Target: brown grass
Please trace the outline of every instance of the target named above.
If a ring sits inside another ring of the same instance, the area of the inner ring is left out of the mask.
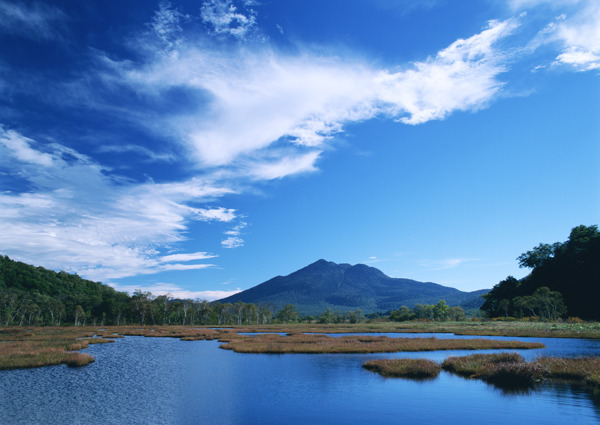
[[[66,364],[73,367],[84,366],[94,361],[93,357],[88,354],[75,352],[86,348],[91,344],[109,343],[124,336],[135,335],[150,337],[172,337],[184,340],[199,340],[214,339],[222,335],[227,335],[230,331],[217,331],[210,329],[202,329],[173,326],[153,327],[124,326],[120,327],[106,327],[101,329],[93,327],[44,327],[26,328],[20,327],[0,328],[0,370],[5,369],[28,368]]]
[[[537,364],[544,368],[549,376],[559,379],[565,379],[583,382],[595,388],[600,388],[600,357],[559,358],[557,357],[543,357],[536,360]]]
[[[567,358],[543,357],[531,362],[527,362],[517,353],[502,353],[500,354],[481,354],[459,357],[449,357],[442,364],[443,369],[464,376],[482,379],[488,382],[505,385],[529,386],[544,379],[564,379],[584,383],[595,388],[600,388],[600,357]]]
[[[523,357],[517,353],[495,353],[493,354],[475,354],[467,356],[452,356],[447,358],[442,364],[442,368],[445,370],[450,371],[462,376],[475,376],[482,373],[485,369],[494,365],[510,363],[524,363],[525,361]]]
[[[439,375],[441,368],[439,364],[433,361],[424,359],[393,359],[389,360],[374,360],[368,361],[363,364],[363,367],[387,377],[400,377],[420,379],[433,378]]]
[[[418,351],[460,350],[505,349],[523,349],[544,348],[544,344],[536,343],[527,343],[516,341],[500,341],[485,339],[448,339],[426,338],[390,338],[383,336],[353,336],[331,337],[324,335],[291,334],[284,336],[273,334],[268,334],[249,336],[233,334],[227,337],[221,337],[220,341],[226,342],[220,348],[229,349],[241,353],[264,353],[269,354],[302,353],[308,354],[319,353],[370,353]]]
[[[0,328],[0,369],[32,367],[60,364],[80,365],[94,360],[90,355],[78,353],[83,357],[75,361],[72,352],[86,348],[88,344],[109,342],[124,336],[169,337],[189,341],[218,339],[223,343],[222,348],[244,353],[362,353],[414,351],[505,349],[543,348],[542,344],[525,343],[517,341],[499,341],[479,339],[393,338],[366,335],[362,336],[350,335],[336,338],[321,334],[304,334],[304,332],[335,333],[363,333],[386,332],[392,333],[437,332],[450,332],[473,335],[548,336],[600,338],[600,325],[596,323],[478,322],[425,322],[391,323],[380,323],[325,325],[282,325],[250,326],[218,329],[178,326],[148,326],[90,327]],[[600,372],[590,372],[590,366],[585,366],[586,373],[577,375],[591,385],[600,386]],[[289,332],[287,336],[269,334],[250,336],[237,335],[238,332]],[[558,369],[559,360],[552,360],[557,363],[551,367],[545,363],[540,363],[541,367]]]
[[[82,366],[90,363],[94,361],[93,357],[87,354],[77,353],[73,353],[74,350],[80,350],[87,347],[87,341],[74,342],[69,342],[65,340],[60,340],[50,344],[46,341],[18,341],[11,343],[4,343],[0,344],[0,369],[29,368],[65,364],[72,366]]]

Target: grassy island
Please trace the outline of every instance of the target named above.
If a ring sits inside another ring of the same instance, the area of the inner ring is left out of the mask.
[[[439,364],[433,361],[424,359],[391,359],[389,360],[374,360],[368,361],[363,364],[364,368],[378,373],[383,376],[400,377],[419,379],[433,378],[439,375],[441,368]]]
[[[465,356],[450,356],[440,366],[435,362],[424,359],[405,359],[373,360],[363,363],[364,368],[377,372],[383,376],[402,377],[426,377],[433,378],[439,374],[440,368],[444,370],[466,378],[479,379],[499,386],[518,387],[530,387],[540,382],[551,380],[564,380],[585,384],[594,389],[600,389],[600,357],[561,358],[555,357],[543,357],[527,363],[519,353],[495,353],[491,354],[476,354]]]
[[[456,350],[511,349],[527,349],[544,348],[544,344],[515,341],[500,341],[488,339],[451,339],[423,338],[390,338],[383,336],[352,335],[335,337],[319,334],[290,334],[286,335],[272,334],[261,334],[253,336],[241,335],[236,335],[226,338],[221,338],[225,343],[221,348],[233,350],[240,353],[260,353],[273,354],[296,353],[312,354],[327,353],[369,353]]]

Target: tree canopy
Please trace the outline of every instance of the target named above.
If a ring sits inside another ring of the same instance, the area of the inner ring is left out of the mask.
[[[500,282],[487,294],[483,296],[485,301],[481,308],[489,317],[534,315],[544,318],[554,318],[566,314],[586,319],[600,320],[600,309],[598,305],[600,298],[600,233],[596,225],[588,226],[581,225],[571,229],[568,241],[549,244],[543,243],[517,257],[520,267],[531,269],[531,273],[520,281],[511,276]]]

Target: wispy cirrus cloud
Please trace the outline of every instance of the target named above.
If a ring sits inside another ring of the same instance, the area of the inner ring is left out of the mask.
[[[144,292],[150,292],[155,296],[167,295],[173,298],[182,299],[193,299],[213,301],[227,297],[241,292],[241,289],[237,289],[228,291],[219,290],[199,291],[193,291],[182,288],[180,286],[170,283],[157,283],[150,285],[123,285],[115,283],[109,283],[114,289],[132,294],[135,290],[140,290]]]
[[[240,216],[235,210],[219,205],[214,201],[240,191],[239,181],[266,181],[317,170],[317,162],[331,139],[343,133],[345,124],[381,116],[412,125],[443,118],[455,111],[478,109],[493,99],[503,85],[497,78],[505,69],[505,54],[495,46],[517,28],[518,21],[491,22],[479,33],[454,43],[425,60],[407,65],[401,70],[376,67],[357,56],[328,56],[303,47],[298,54],[280,54],[263,45],[235,47],[192,42],[184,33],[180,23],[189,17],[163,2],[145,33],[135,37],[146,37],[148,44],[142,61],[121,60],[93,50],[97,66],[76,81],[61,85],[76,96],[61,96],[61,101],[90,108],[156,134],[191,154],[186,159],[202,170],[201,177],[167,183],[135,182],[121,176],[117,172],[57,142],[42,144],[14,130],[2,130],[1,141],[5,152],[3,166],[32,191],[0,193],[3,227],[7,229],[0,237],[3,250],[16,258],[32,261],[53,268],[77,272],[87,278],[105,280],[169,270],[204,269],[212,264],[185,264],[190,253],[166,253],[189,237],[186,232],[193,221],[232,223]],[[241,24],[254,25],[253,19],[244,20],[230,1],[205,3],[203,19],[229,29]],[[134,153],[158,161],[184,161],[147,152],[146,147],[120,142],[101,145],[97,151]],[[228,229],[220,245],[224,248],[243,247],[242,222]],[[187,98],[185,106],[158,113],[154,105],[176,105]],[[215,15],[224,11],[231,15],[220,22]],[[125,106],[113,101],[118,94]],[[240,29],[235,35],[247,34]]]
[[[177,113],[156,118],[163,124],[156,126],[156,119],[150,122],[153,127],[168,129],[171,139],[188,147],[201,167],[237,166],[238,174],[248,164],[254,164],[248,172],[261,179],[279,178],[289,174],[316,170],[315,163],[326,142],[343,132],[345,124],[384,115],[408,124],[420,124],[431,120],[442,119],[455,111],[476,110],[489,103],[504,85],[498,78],[506,69],[506,53],[494,47],[518,27],[518,20],[510,19],[502,22],[493,21],[480,33],[466,39],[461,39],[427,59],[407,66],[401,71],[374,67],[358,57],[325,56],[307,49],[296,55],[279,54],[266,47],[237,48],[230,52],[192,43],[181,43],[175,56],[156,55],[140,66],[131,62],[109,59],[103,56],[99,62],[107,66],[100,72],[114,90],[127,89],[154,99],[157,104],[174,89],[204,94],[195,106]],[[276,145],[280,147],[265,154],[265,149]],[[148,120],[140,121],[136,124],[147,127]]]
[[[485,107],[497,97],[505,84],[500,78],[510,65],[511,55],[505,45],[521,24],[518,18],[490,22],[479,32],[459,40],[421,60],[384,66],[355,54],[326,54],[327,49],[298,45],[295,53],[282,53],[264,43],[221,43],[220,38],[188,34],[186,24],[195,19],[166,3],[161,3],[152,20],[123,45],[137,47],[136,60],[90,48],[92,65],[73,80],[62,81],[54,91],[54,104],[82,107],[155,136],[161,141],[160,149],[122,139],[107,140],[95,147],[95,152],[126,153],[156,162],[181,163],[196,170],[198,176],[164,183],[131,181],[112,169],[57,142],[43,144],[15,130],[2,130],[3,167],[29,191],[0,193],[2,225],[8,230],[0,236],[0,246],[14,257],[32,261],[32,252],[46,266],[75,271],[86,277],[103,280],[170,270],[204,269],[212,264],[188,263],[213,258],[203,252],[180,252],[176,249],[190,236],[187,231],[194,221],[228,224],[221,247],[234,248],[244,246],[240,213],[220,204],[223,197],[248,189],[253,183],[318,171],[318,164],[333,139],[343,134],[348,124],[379,117],[411,126],[442,119],[458,111],[473,111]],[[211,0],[202,4],[200,19],[211,28],[211,35],[231,36],[240,41],[257,30],[256,13],[249,3]],[[459,263],[448,262],[437,266],[456,267]]]
[[[236,248],[240,247],[244,245],[244,240],[240,237],[243,229],[247,227],[247,223],[241,220],[237,225],[226,231],[223,233],[228,237],[221,242],[222,247],[230,249]]]
[[[180,264],[193,260],[203,260],[215,257],[204,253],[188,253],[161,255],[161,250],[186,239],[185,232],[189,222],[196,220],[228,223],[236,217],[235,210],[222,208],[196,208],[192,203],[219,197],[232,192],[231,188],[222,187],[200,179],[192,179],[181,183],[165,184],[148,183],[136,184],[108,174],[104,168],[83,155],[73,155],[73,151],[56,144],[47,146],[44,154],[35,149],[33,140],[20,135],[17,131],[1,129],[0,134],[0,162],[3,169],[31,187],[33,191],[18,193],[0,192],[0,219],[4,230],[0,235],[0,245],[4,252],[18,258],[50,267],[79,273],[88,278],[101,280],[169,270],[186,270],[210,267],[210,264]]]
[[[587,2],[583,2],[584,6],[579,12],[567,17],[558,24],[556,30],[556,36],[563,44],[563,50],[556,58],[557,63],[569,65],[579,71],[588,71],[600,69],[600,3],[596,1],[591,1]]]
[[[201,17],[204,23],[210,26],[212,34],[217,35],[226,35],[231,36],[239,40],[243,40],[251,33],[256,30],[256,11],[250,8],[253,2],[246,1],[241,3],[241,9],[235,5],[233,0],[208,0],[203,3],[201,7]]]
[[[60,38],[64,30],[64,26],[67,16],[63,11],[57,8],[38,1],[30,3],[2,0],[0,3],[0,31],[16,34],[27,38],[44,40]]]
[[[561,65],[569,67],[576,71],[591,71],[600,69],[600,3],[594,0],[513,0],[510,4],[513,10],[526,10],[538,8],[545,8],[554,15],[552,20],[540,31],[533,44],[536,48],[541,45],[558,44],[559,52],[551,65]]]
[[[196,252],[198,253],[175,254],[168,255],[160,257],[161,262],[184,262],[196,260],[203,260],[217,257],[216,255],[205,253],[207,252]]]
[[[462,264],[478,261],[477,259],[459,258],[449,258],[451,259],[433,260],[425,260],[421,262],[421,265],[425,267],[430,268],[433,270],[446,270],[455,268],[464,265]]]
[[[33,140],[25,137],[12,130],[6,130],[0,125],[0,144],[2,144],[5,150],[5,157],[13,156],[18,160],[27,163],[48,167],[53,165],[54,161],[54,157],[47,153],[41,152],[31,147]]]

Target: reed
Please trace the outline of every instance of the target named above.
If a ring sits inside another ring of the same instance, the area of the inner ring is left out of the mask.
[[[522,321],[509,322],[491,321],[480,321],[450,322],[424,322],[420,321],[408,322],[382,322],[351,324],[323,324],[261,325],[234,327],[236,332],[278,332],[317,333],[452,333],[459,335],[504,336],[514,337],[583,338],[600,339],[600,323],[594,322],[544,322]]]
[[[516,353],[499,353],[497,354],[481,354],[459,357],[450,357],[442,363],[442,369],[464,376],[481,379],[488,382],[500,385],[523,386],[529,386],[543,379],[546,374],[543,367],[535,363],[527,363],[521,355]]]
[[[65,364],[75,367],[87,365],[95,360],[88,354],[78,353],[77,351],[87,348],[89,343],[99,343],[102,338],[93,338],[94,332],[87,328],[63,328],[50,327],[42,328],[21,329],[7,328],[0,329],[0,369],[30,368]]]
[[[571,380],[582,381],[593,387],[600,388],[600,357],[558,358],[560,357],[541,357],[535,361],[546,370],[548,375],[554,378]]]
[[[424,359],[391,359],[389,360],[374,360],[368,361],[363,364],[364,368],[378,373],[383,376],[390,377],[400,377],[420,379],[433,378],[437,377],[439,375],[441,368],[439,364],[433,361]]]
[[[16,342],[11,344],[6,343],[0,344],[0,369],[30,368],[66,364],[70,366],[82,366],[93,362],[94,358],[88,354],[74,353],[70,350],[79,350],[88,346],[86,343],[57,344],[52,346],[47,344],[37,344],[29,342]]]
[[[565,358],[551,357],[542,357],[532,362],[525,362],[522,356],[516,353],[501,353],[499,354],[481,354],[459,357],[449,357],[442,364],[442,369],[464,376],[481,379],[491,383],[502,385],[529,386],[540,381],[550,379],[560,379],[583,383],[595,388],[600,388],[600,357]]]
[[[507,362],[494,364],[486,367],[478,377],[487,382],[503,386],[526,387],[542,380],[546,377],[546,371],[543,367],[536,363],[520,362]]]
[[[466,356],[451,356],[444,360],[442,367],[444,370],[452,372],[462,376],[468,376],[470,377],[482,374],[485,370],[490,368],[499,364],[511,364],[524,363],[525,361],[523,357],[517,353],[496,353],[492,354],[477,354]]]

